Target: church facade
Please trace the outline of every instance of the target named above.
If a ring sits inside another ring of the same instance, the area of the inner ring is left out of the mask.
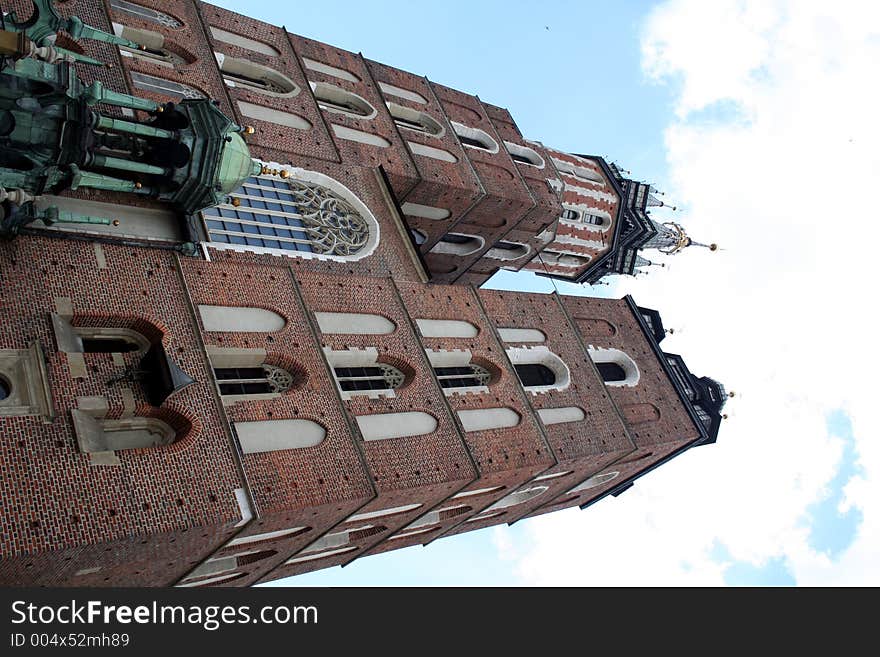
[[[51,43],[80,61],[53,64],[74,67],[84,82],[151,102],[112,106],[86,147],[88,162],[127,181],[132,190],[82,187],[38,194],[33,206],[59,209],[16,227],[16,238],[0,243],[0,453],[2,497],[0,584],[60,586],[247,586],[336,565],[374,554],[594,502],[627,490],[634,480],[689,448],[716,441],[726,392],[715,380],[693,375],[679,355],[664,353],[661,315],[627,297],[617,300],[479,289],[498,269],[526,270],[570,280],[592,281],[645,266],[640,249],[678,250],[693,244],[680,227],[651,219],[652,191],[601,158],[567,153],[523,137],[509,111],[429,80],[196,0],[80,0],[56,4],[59,15],[75,15],[112,39],[76,39],[63,34]],[[256,165],[231,176],[225,155],[214,174],[236,181],[235,188],[215,187],[220,203],[196,209],[175,175],[193,162],[181,160],[176,108],[206,100],[231,122],[223,137],[228,150],[242,141]],[[3,189],[6,218],[20,196]],[[31,3],[20,0],[10,8],[26,17]],[[177,204],[156,192],[163,183]],[[112,65],[88,67],[85,57]],[[11,151],[12,127],[2,143]]]

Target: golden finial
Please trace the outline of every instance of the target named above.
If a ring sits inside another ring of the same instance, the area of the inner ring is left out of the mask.
[[[243,132],[247,135],[251,135],[255,133],[256,131],[254,127],[252,126],[245,126]]]
[[[281,170],[279,174],[282,179],[286,179],[289,178],[290,174],[287,170]]]
[[[134,183],[135,189],[141,189],[142,187],[142,183],[138,182]]]
[[[116,219],[115,218],[112,222],[112,224],[114,227],[118,227],[120,224],[120,220]]]
[[[730,391],[728,394],[728,397],[733,398],[734,398],[736,394],[734,391]]]
[[[238,198],[233,197],[231,200],[230,204],[234,207],[240,207],[241,203],[240,199]]]
[[[156,113],[163,113],[164,111],[164,106],[159,105],[155,110]]]
[[[718,245],[716,243],[712,243],[709,247],[710,251],[715,251],[718,249]]]

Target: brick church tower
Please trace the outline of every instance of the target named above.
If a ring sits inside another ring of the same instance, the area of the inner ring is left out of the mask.
[[[661,225],[650,217],[651,190],[602,159],[565,153],[522,137],[510,112],[457,90],[196,0],[80,0],[56,5],[65,21],[74,12],[95,31],[75,31],[29,45],[3,40],[2,83],[11,88],[32,58],[47,72],[73,70],[89,93],[76,170],[93,183],[71,184],[67,174],[0,189],[2,232],[15,239],[0,242],[0,485],[2,489],[0,581],[3,585],[246,586],[349,562],[361,557],[595,501],[624,491],[640,476],[691,447],[716,441],[725,394],[720,383],[692,375],[680,356],[663,352],[661,316],[628,298],[613,300],[479,289],[500,268],[593,282],[608,274],[628,274],[644,263],[639,249],[679,250],[693,243],[677,225]],[[17,154],[23,106],[48,114],[59,96],[17,83],[34,102],[0,103],[0,172],[6,181],[28,181]],[[202,152],[188,131],[209,104],[226,137]],[[216,181],[197,208],[191,181],[197,178]],[[32,3],[19,0],[4,7],[25,17]]]

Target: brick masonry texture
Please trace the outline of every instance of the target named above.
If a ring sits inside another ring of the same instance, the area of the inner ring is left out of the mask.
[[[613,192],[559,172],[552,158],[598,170],[593,163],[525,139],[508,110],[404,71],[195,0],[137,0],[137,4],[169,14],[181,23],[176,29],[111,8],[105,0],[76,0],[57,7],[109,32],[113,22],[157,33],[183,64],[169,67],[101,43],[81,43],[84,52],[115,65],[111,68],[77,67],[86,81],[97,78],[112,89],[167,102],[177,100],[132,86],[135,71],[184,84],[213,99],[233,120],[257,128],[247,139],[253,156],[273,166],[316,172],[339,182],[368,208],[379,232],[378,246],[369,256],[353,259],[274,255],[257,248],[226,249],[203,243],[199,256],[184,257],[156,242],[122,243],[105,235],[99,246],[62,230],[41,231],[0,244],[0,350],[26,350],[36,340],[45,354],[54,415],[50,423],[33,416],[0,416],[0,585],[87,586],[248,586],[339,564],[370,555],[590,502],[691,442],[699,435],[626,301],[476,289],[501,267],[571,273],[571,269],[532,261],[545,246],[593,258],[602,250],[564,242],[566,237],[601,241],[612,233],[558,222],[564,202],[602,209],[614,217],[620,199],[598,200],[574,187]],[[162,344],[170,358],[195,381],[154,408],[138,382],[107,383],[138,361],[139,353],[65,353],[56,342],[50,313],[65,314],[74,328],[128,328]],[[99,465],[79,449],[71,412],[96,400],[106,399],[106,419],[157,418],[173,428],[176,440],[167,446],[116,451],[119,465]],[[264,360],[293,374],[291,388],[278,394],[235,401],[221,397],[210,358],[220,350],[258,350]],[[405,375],[405,383],[388,395],[343,397],[325,351],[369,350]],[[311,446],[245,454],[239,438],[242,422],[307,419],[325,430],[324,440]],[[506,350],[545,347],[565,363],[571,380],[561,388],[538,393],[525,390]],[[198,306],[263,308],[284,318],[283,329],[262,332],[206,330]],[[444,394],[426,353],[469,357],[492,375],[487,389]],[[425,435],[364,441],[358,416],[423,412],[437,420],[437,430]],[[295,86],[296,92],[264,94],[252,85],[226,82],[215,54],[276,70]],[[590,348],[620,348],[636,362],[641,376],[635,387],[606,386],[590,356]],[[321,333],[315,312],[381,315],[395,325],[390,334]],[[357,95],[376,110],[370,119],[321,108],[310,84],[328,84]],[[513,427],[465,431],[459,412],[510,408],[520,419]],[[439,136],[407,128],[393,118],[385,102],[427,114],[443,128]],[[423,336],[418,319],[465,321],[477,330],[472,337]],[[241,102],[295,115],[310,126],[303,130],[245,116]],[[474,235],[482,247],[463,257],[436,251],[448,233]],[[463,144],[451,122],[485,131],[499,146],[497,154]],[[81,190],[72,196],[138,207],[158,206],[147,198]],[[571,407],[583,409],[584,420],[545,425],[537,411]],[[544,342],[504,344],[498,330],[512,328],[541,330]],[[506,261],[485,255],[500,239],[526,246],[528,252]],[[545,162],[543,168],[512,160],[503,142],[531,149]],[[339,137],[333,124],[383,138],[385,147]],[[547,489],[529,500],[486,512],[511,494],[540,486]],[[445,218],[429,219],[405,210],[413,204],[449,211]],[[620,473],[607,483],[574,493],[570,489],[599,474]],[[447,152],[454,162],[412,153],[411,143]],[[16,0],[6,8],[28,14],[28,2]],[[347,72],[317,71],[309,60]],[[219,30],[241,36],[233,45]]]

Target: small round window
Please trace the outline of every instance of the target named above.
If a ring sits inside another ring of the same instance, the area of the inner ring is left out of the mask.
[[[4,401],[10,397],[12,392],[12,387],[8,380],[1,376],[0,377],[0,402]]]

